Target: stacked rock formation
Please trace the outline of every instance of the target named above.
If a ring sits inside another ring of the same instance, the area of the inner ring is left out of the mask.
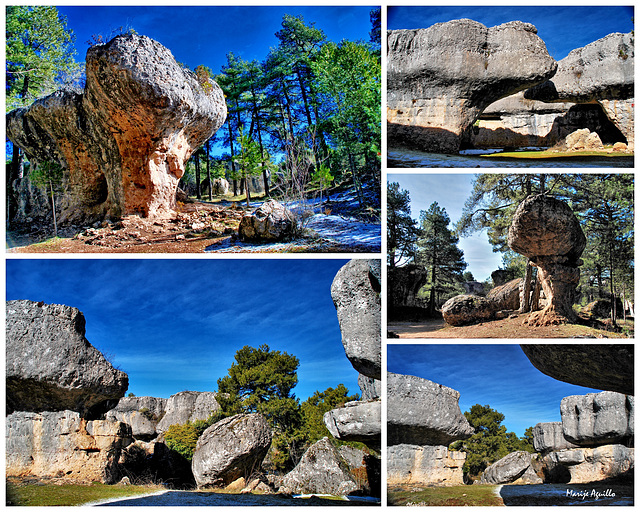
[[[557,65],[538,36],[536,28],[531,24],[514,21],[490,28],[472,20],[462,19],[434,25],[426,29],[388,31],[388,136],[390,144],[408,145],[430,152],[454,153],[459,151],[464,134],[473,124],[483,110],[494,101],[545,81],[554,75]]]
[[[511,249],[527,257],[538,268],[539,278],[548,304],[542,311],[533,312],[525,322],[532,326],[549,325],[576,321],[576,316],[572,308],[576,288],[579,281],[580,272],[578,267],[582,264],[580,257],[586,245],[586,239],[577,219],[567,204],[554,198],[540,194],[526,198],[516,210],[508,234],[508,244]]]
[[[185,170],[185,164],[191,154],[223,124],[226,117],[226,106],[221,89],[212,81],[200,82],[196,75],[178,64],[168,49],[148,37],[135,35],[120,35],[107,43],[89,48],[86,58],[86,85],[83,92],[59,91],[34,103],[31,107],[15,110],[7,115],[7,137],[24,151],[32,164],[50,161],[59,163],[63,168],[65,193],[59,205],[61,209],[60,222],[88,221],[131,214],[154,216],[169,214],[175,206],[177,185]],[[27,216],[33,213],[24,211],[22,215]]]
[[[462,467],[466,459],[466,454],[462,452],[449,451],[447,447],[453,441],[470,437],[475,431],[461,412],[458,404],[459,393],[452,389],[415,376],[388,373],[387,382],[387,457],[387,484],[413,483],[447,485],[463,485]]]

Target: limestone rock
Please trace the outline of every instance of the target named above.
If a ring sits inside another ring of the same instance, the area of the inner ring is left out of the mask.
[[[557,64],[551,57],[533,25],[516,21],[489,28],[475,21],[463,19],[433,25],[426,29],[388,31],[387,100],[388,135],[390,144],[410,145],[426,151],[450,153],[459,151],[462,136],[487,106],[499,99],[546,80],[555,74]]]
[[[447,445],[456,440],[469,438],[475,431],[460,410],[458,402],[460,394],[452,389],[418,377],[407,375],[400,375],[389,372],[387,379],[387,441],[389,445],[401,444],[426,445]]]
[[[239,414],[222,420],[209,427],[198,440],[192,462],[192,470],[198,487],[225,486],[242,476],[248,476],[255,470],[259,468],[270,446],[272,437],[271,430],[265,418],[259,414]]]
[[[164,414],[168,399],[151,397],[146,397],[124,397],[120,399],[116,407],[107,412],[106,419],[112,421],[120,421],[131,426],[134,438],[152,438],[156,436],[156,426]]]
[[[226,107],[222,91],[215,82],[200,83],[195,74],[178,64],[168,49],[148,37],[130,34],[118,36],[106,44],[91,46],[86,55],[86,85],[83,92],[59,91],[36,102],[28,108],[15,110],[7,115],[7,136],[25,152],[31,162],[58,161],[65,170],[65,194],[59,199],[62,212],[59,222],[90,221],[132,214],[147,216],[164,215],[175,207],[176,189],[190,155],[222,125],[226,117]]]
[[[331,295],[336,309],[342,335],[342,341],[347,357],[353,366],[360,374],[379,380],[381,379],[381,304],[379,275],[380,271],[380,261],[356,259],[349,262],[340,269],[333,280],[331,288]]]
[[[223,178],[217,178],[213,180],[212,194],[217,195],[226,195],[229,191],[230,186],[228,181]]]
[[[6,376],[7,412],[20,411],[44,411],[75,410],[84,415],[94,416],[104,411],[105,403],[123,396],[128,386],[128,378],[125,373],[114,368],[95,347],[91,345],[85,337],[85,317],[78,309],[63,305],[47,304],[25,300],[6,302]]]
[[[381,441],[381,400],[374,400],[364,402],[357,401],[349,402],[342,407],[331,410],[325,413],[323,419],[325,425],[333,437],[345,441],[356,441],[364,443],[379,450]]]
[[[539,478],[531,468],[531,453],[524,451],[517,451],[509,454],[486,468],[482,475],[481,480],[481,484],[503,484],[520,482],[525,483],[542,483],[542,479]]]
[[[520,286],[524,279],[514,279],[500,286],[497,286],[490,290],[486,298],[494,304],[494,308],[498,311],[505,310],[518,310],[520,307]]]
[[[533,441],[536,452],[543,453],[547,453],[551,451],[558,451],[570,449],[578,447],[578,446],[570,442],[565,438],[563,433],[562,422],[547,422],[536,424],[533,429]]]
[[[617,392],[630,395],[634,394],[634,349],[633,345],[620,344],[616,345],[564,344],[545,345],[541,344],[524,344],[520,347],[533,365],[544,374],[561,381],[581,386]]]
[[[241,240],[252,241],[278,241],[293,238],[297,224],[295,217],[285,206],[274,200],[269,200],[264,203],[252,213],[247,214],[242,217],[238,230],[238,235]]]
[[[569,396],[562,399],[560,407],[564,437],[571,442],[580,446],[593,446],[609,444],[621,444],[633,439],[633,431],[634,397],[608,391],[603,392]]]
[[[204,420],[208,419],[211,414],[220,410],[220,406],[216,399],[216,393],[210,392],[183,391],[172,396],[167,400],[165,408],[165,414],[156,426],[157,432],[165,432],[172,424],[183,424],[189,421]]]
[[[634,449],[618,444],[614,444],[591,448],[583,448],[549,453],[543,457],[545,477],[545,482],[573,483],[586,483],[604,480],[626,474],[634,469]]]
[[[546,325],[576,321],[576,316],[572,307],[580,272],[578,267],[581,263],[580,257],[586,245],[586,239],[577,219],[567,204],[554,198],[540,194],[526,198],[518,207],[509,228],[508,244],[511,249],[529,258],[539,270],[539,277],[548,304],[542,311],[532,313],[526,322],[530,325]]]
[[[54,477],[63,477],[73,482],[88,483],[95,481],[110,484],[117,482],[120,478],[118,462],[121,452],[131,441],[131,429],[123,423],[99,420],[87,421],[81,418],[79,413],[73,411],[37,412],[15,412],[6,417],[6,476],[30,476],[39,478]]]
[[[584,128],[575,131],[566,136],[563,146],[561,149],[565,151],[602,151],[604,148],[603,144],[597,133],[591,132],[588,128]]]
[[[421,446],[406,444],[398,444],[387,447],[387,485],[395,485],[410,484],[448,486],[464,485],[463,466],[466,459],[466,453],[448,450],[447,446]]]
[[[358,377],[358,385],[361,391],[361,400],[365,401],[375,399],[381,397],[381,381],[373,378],[364,376],[360,374]]]
[[[279,492],[289,494],[307,494],[311,493],[341,495],[347,495],[359,489],[359,487],[339,453],[326,437],[310,447],[305,453],[297,466],[283,478]]]
[[[492,301],[487,298],[473,295],[458,295],[446,301],[441,308],[443,319],[450,325],[456,326],[468,324],[479,321],[492,319],[497,310]]]

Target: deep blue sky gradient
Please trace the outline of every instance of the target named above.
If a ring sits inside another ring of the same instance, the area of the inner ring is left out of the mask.
[[[454,389],[460,393],[459,407],[463,413],[476,404],[487,405],[505,415],[504,425],[519,436],[523,436],[525,429],[540,422],[560,421],[560,401],[567,396],[601,392],[595,390],[558,381],[542,373],[533,366],[517,344],[488,345],[490,344],[450,344],[446,345],[430,344],[404,345],[388,344],[387,363],[389,372],[418,376]]]
[[[634,10],[632,6],[550,6],[546,5],[528,6],[417,6],[388,7],[388,29],[412,29],[427,28],[434,24],[457,19],[468,18],[490,27],[517,20],[534,24],[538,31],[538,36],[545,42],[549,54],[557,60],[566,57],[571,50],[584,46],[613,32],[629,33],[633,28]]]
[[[138,396],[168,397],[183,390],[216,391],[218,378],[223,377],[233,362],[236,351],[246,345],[257,347],[265,342],[273,350],[280,350],[300,358],[299,383],[292,391],[302,400],[318,391],[344,383],[351,393],[360,393],[357,383],[358,375],[345,356],[335,308],[330,295],[330,287],[336,273],[347,260],[263,259],[150,259],[8,259],[6,265],[7,300],[22,299],[62,304],[78,308],[86,317],[86,336],[90,343],[113,359],[114,364],[130,375],[129,391]]]

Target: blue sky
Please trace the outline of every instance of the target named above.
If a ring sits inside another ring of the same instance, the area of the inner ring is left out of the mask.
[[[633,28],[632,19],[634,15],[633,6],[552,6],[546,5],[526,6],[405,6],[388,8],[388,29],[410,29],[427,28],[435,23],[444,22],[456,19],[467,18],[477,21],[489,27],[516,20],[534,24],[538,30],[538,34],[545,43],[549,54],[557,60],[564,58],[572,50],[583,46],[614,32],[629,33]]]
[[[560,402],[565,396],[586,394],[601,391],[561,382],[542,373],[533,366],[518,345],[510,344],[496,345],[474,344],[457,345],[453,344],[444,345],[430,344],[402,345],[388,344],[387,363],[389,372],[418,376],[457,390],[460,394],[460,408],[463,413],[476,404],[487,405],[505,415],[504,425],[519,436],[524,434],[525,429],[540,422],[560,421]]]
[[[289,353],[299,358],[298,383],[293,392],[302,400],[320,390],[343,383],[351,393],[360,393],[357,383],[358,375],[345,356],[335,308],[330,295],[330,287],[336,273],[348,260],[263,259],[161,259],[146,260],[136,259],[8,259],[6,265],[7,300],[22,299],[62,304],[78,308],[86,317],[86,336],[90,343],[113,359],[113,363],[129,375],[129,391],[138,396],[166,397],[184,390],[216,391],[218,378],[225,376],[237,350],[246,345],[257,347],[265,342],[272,349]]]
[[[139,34],[153,38],[171,50],[176,60],[193,69],[200,64],[206,65],[215,73],[219,73],[228,53],[232,52],[248,61],[265,59],[271,47],[276,47],[278,43],[275,33],[282,28],[281,24],[284,14],[302,16],[307,24],[315,21],[315,27],[324,31],[327,39],[338,42],[344,39],[369,41],[370,22],[369,13],[373,6],[232,6],[62,6],[58,7],[59,12],[67,17],[67,26],[76,34],[77,61],[84,61],[88,46],[86,42],[99,33],[108,38],[112,31],[121,27],[134,29]]]
[[[414,219],[419,220],[420,211],[425,210],[434,202],[445,209],[452,222],[450,229],[460,219],[465,201],[470,196],[473,186],[474,174],[438,174],[426,173],[416,174],[388,173],[388,182],[398,182],[401,190],[408,190],[411,202],[411,214]],[[468,265],[465,271],[470,271],[477,281],[483,281],[490,278],[491,273],[502,266],[502,253],[494,253],[488,241],[486,230],[461,239],[458,246],[464,253],[464,259]]]

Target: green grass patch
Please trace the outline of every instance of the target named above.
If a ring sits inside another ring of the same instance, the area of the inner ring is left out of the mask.
[[[503,501],[496,492],[497,486],[481,485],[461,485],[463,486],[439,487],[428,487],[420,490],[410,489],[390,488],[388,491],[388,504],[392,506],[405,506],[409,505],[418,506],[504,506]]]
[[[523,151],[519,152],[504,152],[479,155],[482,157],[491,158],[505,158],[528,159],[552,159],[565,158],[588,157],[609,157],[613,158],[618,157],[628,157],[632,158],[634,155],[630,153],[589,151],[564,152],[548,151]]]
[[[95,482],[89,485],[73,484],[67,484],[59,485],[43,483],[33,483],[23,484],[7,481],[7,504],[18,506],[75,506],[97,501],[150,494],[165,489],[161,486],[115,485],[108,485]]]

